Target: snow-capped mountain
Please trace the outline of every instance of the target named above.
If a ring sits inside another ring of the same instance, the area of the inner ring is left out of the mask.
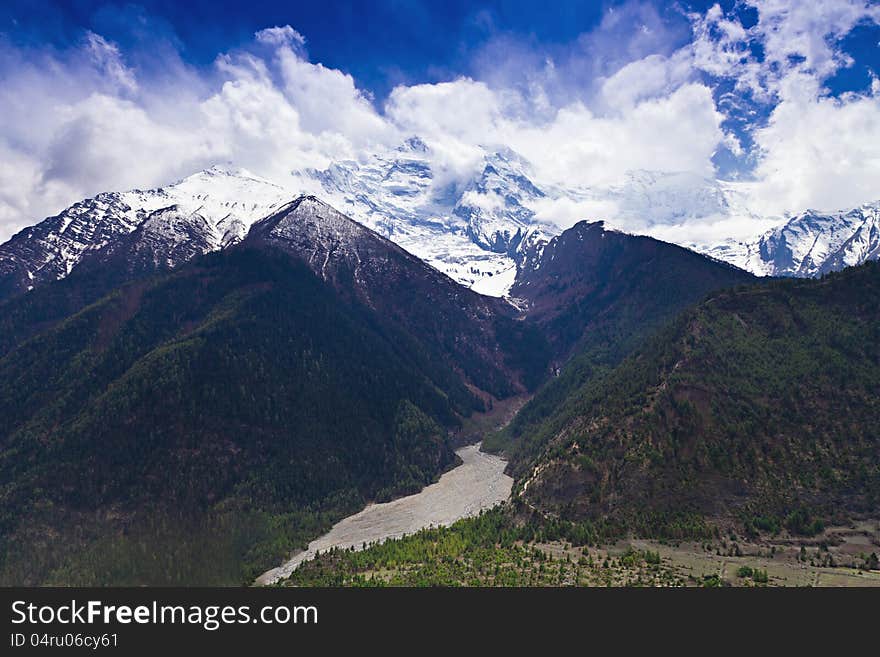
[[[518,261],[527,245],[548,239],[560,231],[556,227],[536,221],[534,211],[527,205],[545,195],[530,179],[527,163],[510,151],[487,154],[482,168],[464,188],[437,183],[431,166],[432,155],[427,145],[415,136],[393,151],[374,155],[367,162],[339,161],[323,170],[308,169],[294,173],[295,187],[316,194],[347,215],[395,242],[459,282],[481,293],[502,296],[514,282]]]
[[[240,242],[254,223],[304,193],[314,193],[352,218],[388,238],[462,284],[484,294],[502,297],[514,282],[518,259],[527,247],[547,240],[557,229],[537,222],[527,204],[545,194],[528,179],[526,163],[512,153],[488,154],[482,170],[465,186],[435,184],[429,149],[419,138],[411,138],[396,149],[378,153],[366,162],[340,161],[321,171],[311,169],[296,171],[283,187],[240,169],[211,168],[159,189],[104,193],[77,203],[57,215],[19,233],[0,248],[0,297],[20,293],[44,282],[65,277],[82,261],[113,256],[133,271],[153,267],[172,267],[198,255]]]
[[[554,227],[535,221],[535,211],[528,205],[547,196],[528,178],[529,164],[511,151],[495,153],[487,157],[482,173],[467,188],[458,200],[452,213],[466,222],[466,234],[476,244],[489,251],[508,254],[515,259],[534,241],[546,241],[559,230]]]
[[[687,172],[664,172],[638,170],[627,173],[623,182],[602,191],[601,198],[615,203],[617,218],[644,222],[650,224],[672,224],[696,217],[727,215],[732,213],[736,202],[733,188],[727,187],[720,181]]]
[[[501,347],[496,331],[518,334],[520,323],[512,319],[513,309],[505,300],[483,296],[463,287],[403,248],[343,214],[314,196],[301,196],[255,224],[241,243],[242,250],[269,248],[284,251],[303,264],[345,298],[355,298],[377,315],[377,322],[402,328],[405,332],[390,332],[390,336],[411,336],[412,344],[422,343],[416,359],[426,357],[452,364],[475,387],[498,394],[505,390],[521,390],[519,366],[511,366],[511,347]],[[512,387],[507,383],[511,378],[515,381]]]
[[[600,188],[565,187],[537,182],[529,162],[508,149],[487,152],[469,180],[448,182],[434,171],[435,155],[422,140],[414,136],[396,148],[375,153],[364,161],[341,160],[322,170],[296,169],[282,186],[240,169],[211,168],[159,189],[104,193],[77,203],[14,236],[0,247],[0,299],[21,293],[41,283],[65,277],[80,263],[112,258],[130,272],[173,267],[203,253],[221,249],[241,241],[255,223],[304,194],[312,194],[470,289],[492,296],[507,296],[520,271],[538,265],[543,248],[568,222],[604,219],[609,227],[631,232],[630,226],[663,239],[663,229],[705,219],[746,218],[773,225],[775,221],[752,214],[747,207],[745,187],[688,173],[632,171],[616,184]],[[878,257],[880,202],[841,213],[804,212],[753,241],[726,241],[719,244],[682,244],[760,275],[813,276]],[[568,217],[560,217],[561,227],[540,217],[553,216],[554,204],[567,207]]]
[[[153,260],[156,265],[173,266],[198,254],[224,247],[240,240],[253,223],[291,199],[291,194],[283,188],[240,169],[229,170],[213,167],[167,186],[152,190],[102,193],[74,204],[62,212],[18,233],[0,247],[0,297],[25,291],[41,283],[65,277],[85,258],[107,247],[126,242],[130,248]]]
[[[76,265],[94,254],[129,253],[133,270],[149,265],[170,268],[189,258],[239,242],[254,223],[303,193],[316,193],[340,211],[388,238],[462,284],[488,295],[501,296],[508,290],[516,274],[516,258],[527,245],[549,238],[556,229],[533,221],[534,213],[525,204],[544,195],[526,176],[527,164],[512,153],[487,155],[484,167],[464,189],[436,186],[428,147],[418,138],[410,138],[398,148],[378,153],[366,162],[340,161],[321,171],[310,169],[295,172],[283,187],[242,170],[214,167],[159,189],[103,193],[79,203],[18,234],[0,248],[0,285],[4,296],[25,291],[35,285],[67,276]]]
[[[818,277],[824,274],[880,257],[880,201],[845,211],[826,213],[809,210],[792,217],[783,225],[773,229],[751,242],[729,241],[705,250],[707,254],[720,258],[758,275],[770,276]]]

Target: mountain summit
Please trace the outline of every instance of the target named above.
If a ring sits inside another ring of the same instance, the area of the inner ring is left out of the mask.
[[[281,187],[241,169],[226,169],[214,166],[169,185],[155,189],[102,193],[74,204],[60,213],[18,233],[0,247],[0,299],[24,292],[40,284],[66,277],[84,259],[110,245],[117,247],[140,228],[137,236],[156,262],[175,266],[194,255],[223,248],[243,238],[251,224],[290,199],[292,195]],[[129,241],[128,247],[144,252]]]
[[[312,194],[469,288],[491,296],[507,296],[527,258],[535,256],[562,228],[545,218],[559,212],[566,217],[579,210],[606,220],[608,226],[639,226],[648,233],[702,218],[758,217],[749,211],[742,186],[682,172],[631,171],[617,184],[599,188],[561,187],[537,182],[529,162],[510,149],[487,150],[469,178],[453,180],[436,171],[435,155],[422,139],[414,136],[395,148],[382,150],[363,161],[339,160],[322,170],[304,169],[293,171],[283,187],[242,169],[212,167],[159,189],[100,193],[16,234],[0,248],[0,300],[67,276],[82,262],[113,253],[130,258],[132,271],[148,266],[175,267],[197,255],[222,249],[241,241],[252,225],[302,194]],[[880,257],[880,201],[846,211],[827,213],[807,210],[754,240],[688,246],[759,275],[813,277]]]
[[[817,277],[871,260],[880,259],[880,200],[853,209],[829,213],[809,210],[792,217],[783,225],[769,231],[753,242],[728,242],[709,250],[708,254],[727,260],[758,275],[797,277]]]

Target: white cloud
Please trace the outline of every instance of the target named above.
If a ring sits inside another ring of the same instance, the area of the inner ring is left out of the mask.
[[[289,47],[283,46],[278,49],[277,55],[286,97],[299,113],[301,127],[311,133],[337,133],[355,145],[363,147],[378,140],[389,142],[397,135],[383,118],[379,116],[369,99],[357,88],[352,77],[338,70],[309,62]]]
[[[254,35],[258,42],[275,46],[292,46],[300,48],[304,47],[306,43],[305,37],[300,33],[289,25],[261,29]]]
[[[120,187],[135,187],[143,180],[156,180],[177,168],[178,172],[189,170],[195,161],[204,160],[206,146],[196,134],[191,134],[154,122],[144,109],[128,101],[96,93],[87,99],[59,110],[59,127],[43,158],[43,179],[63,181],[74,188],[87,187],[95,180],[108,175],[108,170],[113,172],[114,180]]]
[[[756,209],[766,212],[795,212],[809,207],[824,210],[843,209],[880,198],[880,98],[876,95],[852,95],[838,99],[788,92],[784,100],[774,109],[766,126],[755,133],[756,141],[763,154],[755,173],[760,183],[753,198]]]
[[[795,3],[785,0],[746,0],[757,12],[757,23],[746,31],[740,23],[725,16],[717,4],[703,16],[693,15],[695,37],[692,47],[695,66],[717,77],[734,79],[740,91],[748,91],[770,107],[766,124],[753,127],[755,167],[753,173],[756,184],[751,187],[750,206],[758,212],[776,214],[799,211],[809,207],[828,210],[850,207],[880,198],[880,112],[876,83],[863,92],[831,97],[824,83],[839,70],[852,65],[852,58],[840,49],[839,43],[858,23],[880,23],[880,5],[862,0],[807,0]],[[733,108],[737,106],[737,98],[731,98]],[[754,55],[757,46],[763,56]]]
[[[269,56],[247,48],[218,56],[211,71],[194,71],[174,56],[159,76],[139,79],[116,45],[91,32],[73,51],[20,52],[10,48],[0,49],[0,71],[4,77],[0,98],[4,119],[0,129],[0,148],[4,163],[0,170],[0,240],[79,199],[107,190],[158,186],[218,162],[230,162],[271,178],[284,178],[292,169],[326,165],[335,158],[356,156],[360,150],[394,141],[395,130],[357,89],[351,77],[305,60],[302,37],[290,27],[261,30],[254,40]]]
[[[520,117],[515,110],[522,104],[512,91],[493,91],[483,83],[464,78],[454,82],[395,89],[389,101],[387,116],[404,129],[422,135],[440,155],[446,164],[463,172],[470,171],[481,159],[484,146],[488,148],[509,147],[533,163],[538,180],[552,183],[585,186],[609,184],[618,181],[630,169],[689,170],[707,174],[712,172],[711,158],[724,136],[719,126],[722,116],[715,111],[710,89],[698,84],[682,85],[667,95],[636,102],[629,98],[617,111],[598,116],[580,101],[562,107],[547,121]]]
[[[11,81],[29,92],[20,113],[8,128],[32,122],[27,105],[42,107],[33,140],[6,141],[6,147],[28,162],[9,184],[27,191],[3,198],[2,220],[7,233],[82,197],[108,189],[155,186],[217,161],[231,162],[271,178],[283,179],[290,170],[312,166],[323,167],[336,158],[358,158],[418,133],[431,147],[436,186],[463,185],[481,165],[485,150],[508,146],[533,162],[540,182],[585,186],[614,184],[630,169],[690,170],[709,175],[712,155],[725,138],[709,89],[690,80],[686,59],[679,55],[648,55],[597,81],[601,92],[595,109],[571,98],[557,107],[543,90],[544,77],[534,77],[526,88],[495,86],[465,76],[449,82],[398,87],[392,91],[381,114],[348,74],[308,60],[304,37],[288,26],[263,29],[254,36],[257,47],[220,55],[210,75],[200,74],[175,60],[174,77],[161,83],[137,78],[116,46],[93,34],[83,47],[87,58],[46,56],[52,75],[14,70]],[[574,206],[540,209],[543,214],[574,222]],[[604,35],[595,32],[581,45],[593,51]],[[55,86],[52,77],[80,82],[73,87]],[[552,77],[554,65],[548,58],[543,71]],[[639,41],[657,38],[640,32]],[[612,17],[605,20],[614,27],[621,21]]]
[[[325,165],[335,159],[358,159],[416,133],[429,143],[437,186],[462,185],[481,165],[485,150],[508,146],[531,162],[538,182],[590,188],[616,186],[634,169],[687,173],[695,178],[714,176],[713,157],[722,147],[744,156],[738,137],[724,128],[725,113],[741,108],[745,91],[769,108],[765,124],[752,129],[755,181],[748,187],[747,202],[764,212],[845,206],[880,197],[880,83],[861,93],[831,99],[823,87],[829,75],[850,63],[838,41],[862,21],[880,21],[880,6],[854,0],[744,0],[757,9],[758,23],[748,28],[716,5],[701,15],[689,15],[692,38],[686,44],[651,5],[633,2],[607,13],[599,27],[579,37],[567,52],[537,50],[506,37],[497,39],[476,57],[475,76],[395,88],[381,109],[350,75],[308,59],[305,37],[290,26],[269,27],[256,33],[252,43],[219,55],[210,71],[189,67],[171,47],[152,54],[166,64],[152,71],[128,63],[141,61],[92,31],[71,51],[20,51],[0,43],[0,106],[4,119],[0,129],[0,239],[79,199],[109,189],[156,186],[216,162],[230,162],[279,180],[292,170]],[[578,219],[611,217],[624,211],[613,202],[578,199],[537,203],[538,218],[566,225]],[[709,217],[696,217],[668,230],[703,234],[714,226],[720,233],[734,228]],[[736,89],[714,97],[712,84],[719,79],[732,80]],[[653,220],[630,217],[628,226],[635,231],[650,226]],[[749,222],[746,217],[735,227],[740,233]]]
[[[96,66],[107,79],[125,91],[132,92],[137,90],[137,84],[134,73],[123,61],[121,54],[117,45],[106,40],[101,36],[90,31],[86,35],[86,49]]]
[[[467,78],[461,78],[456,81],[394,88],[385,109],[389,118],[404,129],[431,136],[451,136],[478,145],[503,119],[502,99],[484,83]]]
[[[726,16],[718,4],[714,5],[704,14],[690,14],[695,38],[688,48],[693,54],[694,66],[716,77],[734,78],[741,90],[753,92],[756,97],[767,101],[774,100],[784,89],[786,80],[793,75],[807,76],[820,83],[841,68],[852,65],[852,59],[838,47],[837,42],[862,21],[880,22],[880,6],[865,0],[805,0],[798,2],[787,0],[745,0],[745,4],[757,10],[758,21],[746,30],[736,17]],[[757,56],[752,46],[758,46],[762,55]]]
[[[684,50],[680,50],[670,57],[654,54],[628,64],[603,81],[601,88],[601,98],[607,108],[626,108],[634,106],[639,101],[666,95],[694,78],[694,70]]]
[[[617,203],[610,199],[577,200],[567,197],[552,198],[544,197],[531,202],[529,207],[535,214],[535,220],[563,227],[569,227],[581,220],[595,221],[618,216],[620,209]]]
[[[841,67],[849,65],[850,58],[835,46],[835,41],[848,33],[861,21],[867,20],[880,21],[880,6],[865,0],[805,0],[797,3],[786,0],[746,0],[759,11],[759,21],[752,31],[760,38],[764,48],[764,60],[768,68],[777,68],[783,78],[790,69],[803,72],[808,71],[820,79],[828,77]]]
[[[461,202],[465,205],[481,209],[484,213],[491,213],[505,207],[506,202],[500,195],[493,191],[483,192],[479,192],[475,190],[468,190],[461,196]]]
[[[443,187],[460,181],[474,172],[481,164],[484,153],[482,146],[497,144],[499,140],[499,131],[506,122],[503,105],[504,99],[484,83],[466,77],[449,82],[396,87],[391,93],[385,108],[385,116],[404,133],[417,134],[430,146],[435,158],[432,164],[437,186]]]
[[[606,185],[619,182],[627,171],[638,169],[673,171],[693,171],[702,174],[712,174],[711,157],[724,137],[720,127],[721,116],[715,109],[710,90],[700,84],[686,84],[667,96],[643,101],[610,115],[597,116],[581,103],[562,108],[550,124],[537,126],[518,126],[507,135],[511,147],[535,163],[542,176],[554,182],[585,186]]]

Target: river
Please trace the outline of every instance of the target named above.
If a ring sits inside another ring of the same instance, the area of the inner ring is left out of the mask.
[[[477,515],[481,510],[490,508],[508,499],[513,483],[512,478],[504,474],[505,459],[479,451],[479,444],[465,446],[456,451],[462,461],[460,465],[443,474],[439,480],[415,494],[385,503],[371,504],[359,512],[336,523],[329,532],[311,542],[306,550],[295,555],[283,564],[264,573],[256,581],[257,586],[272,584],[289,576],[301,563],[314,557],[318,551],[324,552],[334,547],[361,549],[364,543],[378,542],[412,533],[430,526],[447,526],[462,518]]]

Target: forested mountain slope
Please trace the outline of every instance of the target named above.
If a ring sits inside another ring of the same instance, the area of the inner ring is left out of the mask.
[[[613,519],[645,531],[683,517],[737,519],[753,527],[789,523],[794,531],[810,531],[816,519],[877,511],[880,492],[880,265],[871,263],[814,281],[779,281],[717,293],[682,315],[613,370],[571,390],[533,430],[516,438],[514,461],[520,498],[549,516],[573,519]]]
[[[488,448],[510,451],[517,448],[519,437],[535,433],[539,424],[568,396],[580,386],[617,364],[644,340],[670,321],[683,309],[716,290],[754,282],[755,278],[742,270],[669,243],[606,229],[601,222],[581,222],[554,239],[541,251],[532,253],[511,292],[525,304],[526,323],[537,326],[547,338],[556,366],[556,374],[517,415],[503,433],[485,441]]]
[[[306,268],[282,254],[240,249],[213,255],[164,277],[127,285],[0,358],[0,421],[4,581],[37,582],[163,583],[231,580],[237,573],[220,565],[213,576],[193,563],[179,563],[169,570],[154,561],[222,556],[230,562],[266,564],[251,552],[261,540],[281,543],[262,547],[273,552],[313,533],[320,513],[334,515],[357,508],[367,500],[417,490],[454,461],[444,429],[480,403],[449,368],[410,348],[413,341],[357,304],[344,303]],[[124,555],[149,537],[158,522],[161,544],[149,547],[120,574],[114,572],[114,547]],[[220,540],[196,548],[186,545],[205,524],[226,526],[233,545]],[[104,545],[102,558],[86,562],[95,545]],[[280,533],[273,519],[294,513]],[[259,517],[264,526],[242,528]]]
[[[240,244],[192,260],[168,272],[145,223],[124,238],[86,255],[71,275],[3,303],[0,349],[0,476],[3,580],[12,582],[185,583],[243,581],[318,532],[323,523],[370,501],[418,490],[455,461],[446,432],[486,404],[534,386],[546,372],[546,348],[536,328],[515,320],[516,310],[505,301],[480,296],[313,197],[300,197],[257,223]],[[180,226],[185,246],[194,217],[168,217],[161,220]],[[210,550],[223,555],[224,565],[210,569],[205,559]],[[161,537],[161,546],[149,546],[150,537]]]

